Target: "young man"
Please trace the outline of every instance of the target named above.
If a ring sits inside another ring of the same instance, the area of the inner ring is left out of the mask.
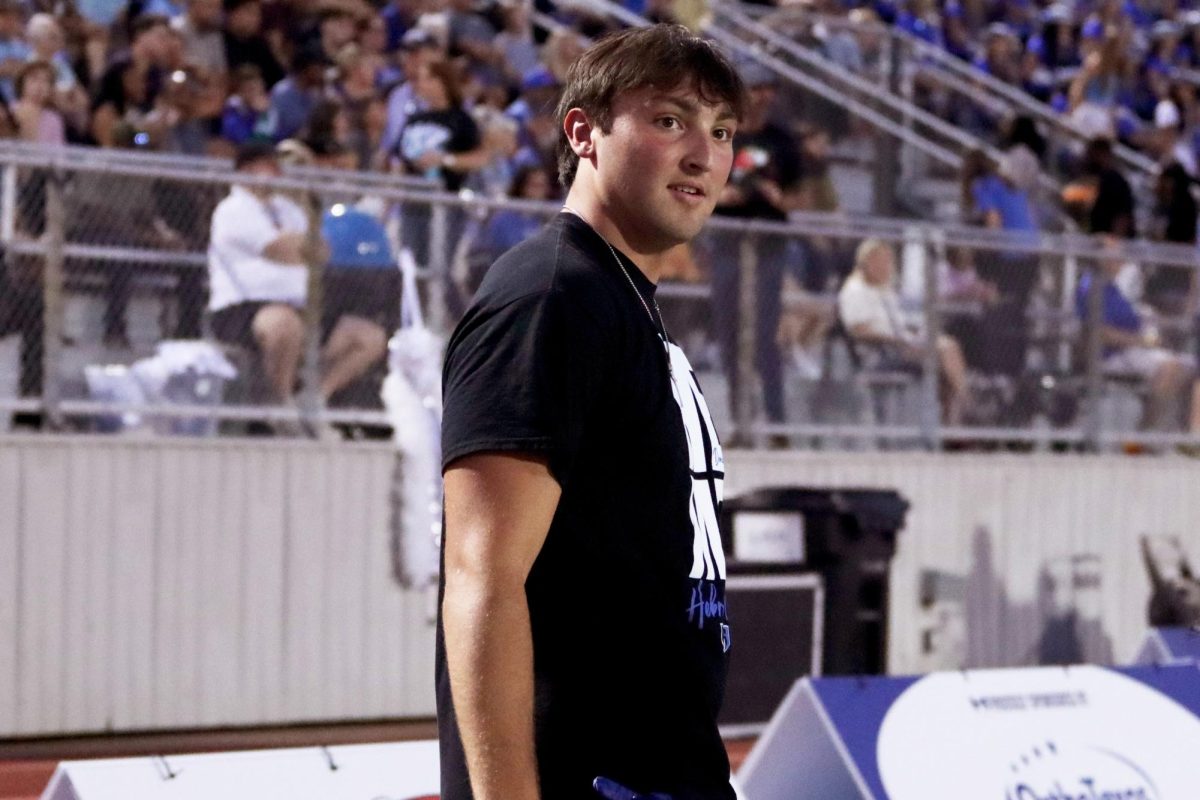
[[[589,800],[631,792],[708,800],[730,800],[729,766],[715,723],[722,695],[730,637],[724,602],[724,562],[717,522],[724,470],[720,446],[687,358],[666,336],[653,293],[664,262],[701,230],[730,174],[733,135],[743,107],[743,84],[724,55],[680,26],[662,25],[622,32],[596,44],[572,66],[558,111],[560,178],[570,189],[563,212],[538,234],[494,263],[449,344],[445,366],[443,439],[446,522],[437,676],[443,800]]]

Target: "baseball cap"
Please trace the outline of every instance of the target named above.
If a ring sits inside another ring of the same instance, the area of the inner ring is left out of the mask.
[[[267,140],[253,139],[241,144],[236,153],[234,163],[235,169],[240,170],[253,163],[264,161],[277,162],[278,158],[273,144]]]
[[[400,41],[400,49],[407,51],[415,50],[425,47],[438,47],[438,40],[428,31],[419,27],[414,27],[405,32]]]
[[[1155,128],[1162,129],[1178,128],[1181,122],[1181,115],[1178,107],[1172,100],[1162,100],[1155,106],[1154,117]]]

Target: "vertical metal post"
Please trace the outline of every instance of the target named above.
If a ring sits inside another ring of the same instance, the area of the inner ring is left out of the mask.
[[[751,424],[756,416],[754,400],[757,377],[755,366],[756,341],[758,308],[757,299],[758,237],[751,233],[738,237],[739,247],[739,329],[737,333],[737,360],[736,364],[737,388],[732,399],[735,430],[738,438],[745,443],[758,445],[757,437],[751,436]]]
[[[923,437],[930,449],[938,449],[940,445],[940,405],[939,401],[940,361],[938,346],[941,329],[941,320],[938,305],[938,272],[936,260],[933,256],[935,249],[932,230],[925,230],[921,240],[923,287],[923,307],[925,340],[923,349],[921,390],[922,396],[920,420]]]
[[[64,193],[65,174],[56,169],[48,170],[45,186],[46,195],[45,212],[45,258],[43,268],[43,403],[46,428],[53,430],[61,428],[63,422],[60,409],[62,399],[61,374],[61,362],[63,350],[64,302],[64,259],[66,211]]]
[[[1101,400],[1103,392],[1102,357],[1102,345],[1104,277],[1101,266],[1096,260],[1086,266],[1091,278],[1087,298],[1087,313],[1084,326],[1084,357],[1086,412],[1083,416],[1085,444],[1094,451],[1099,449],[1102,428],[1101,411]]]
[[[875,153],[873,179],[874,210],[876,214],[890,217],[896,215],[897,207],[896,191],[900,170],[899,150],[901,143],[894,141],[889,133],[880,130],[875,135]],[[897,94],[901,91],[903,60],[902,47],[890,33],[885,38],[885,47],[883,68],[886,74],[882,77],[887,83],[891,92]]]
[[[4,165],[0,182],[0,241],[6,243],[11,242],[15,234],[15,224],[17,201],[17,188],[18,166],[14,164]]]
[[[429,242],[430,279],[428,283],[430,324],[433,330],[441,332],[447,331],[450,323],[446,297],[447,293],[446,283],[449,279],[449,264],[447,254],[449,209],[443,204],[435,201],[432,206]]]
[[[324,413],[324,399],[321,389],[321,342],[324,277],[326,254],[322,233],[324,203],[318,191],[306,192],[308,223],[306,234],[305,255],[308,277],[304,315],[305,343],[302,371],[303,390],[300,399],[303,414],[311,420],[320,420]]]

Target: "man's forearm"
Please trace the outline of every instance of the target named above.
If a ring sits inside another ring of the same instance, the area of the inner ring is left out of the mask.
[[[443,613],[446,654],[454,703],[475,800],[535,800],[539,797],[534,742],[533,705],[533,654],[528,607],[523,587],[503,589],[470,576],[447,574]]]

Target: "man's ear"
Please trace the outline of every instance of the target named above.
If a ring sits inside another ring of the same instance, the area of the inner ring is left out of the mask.
[[[589,159],[594,155],[593,124],[581,108],[573,108],[567,112],[563,123],[565,135],[574,153],[581,159]]]

